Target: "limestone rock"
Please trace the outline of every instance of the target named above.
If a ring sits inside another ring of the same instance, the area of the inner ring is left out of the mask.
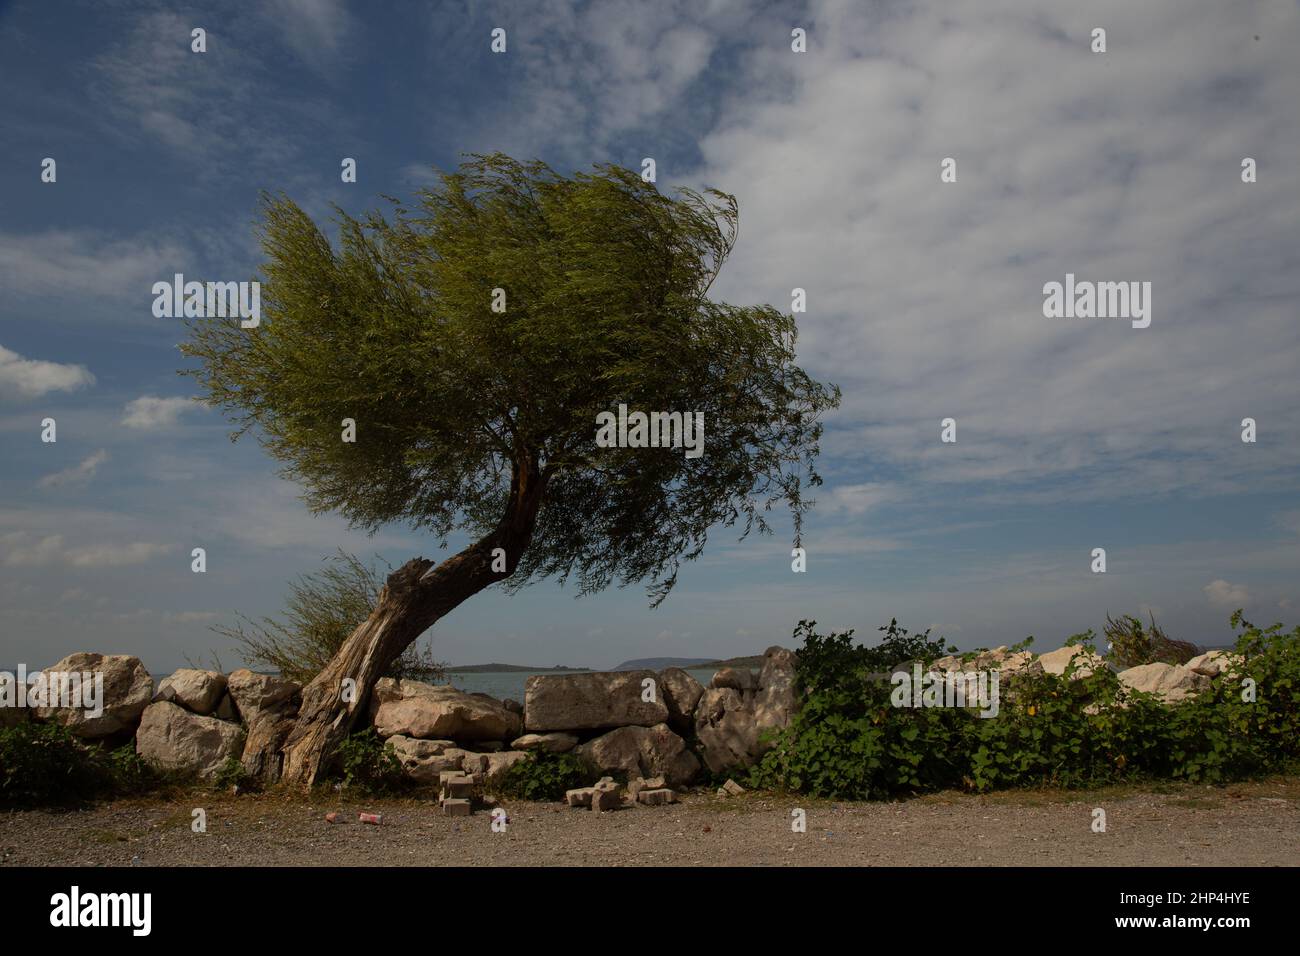
[[[298,683],[274,675],[260,674],[244,668],[232,672],[227,679],[227,686],[240,718],[249,725],[264,711],[272,711],[277,717],[296,710],[293,702],[302,689]]]
[[[795,654],[787,649],[775,647],[766,652],[764,665],[757,680],[758,688],[755,692],[745,692],[732,687],[713,687],[703,692],[695,712],[695,728],[697,740],[706,766],[715,773],[750,767],[773,745],[766,737],[788,725],[797,705],[795,690]]]
[[[490,696],[466,693],[448,685],[432,685],[417,681],[382,678],[377,682],[372,699],[373,721],[380,736],[401,735],[425,739],[448,738],[465,742],[509,740],[519,736],[522,730],[520,718]]]
[[[1038,656],[1038,663],[1046,674],[1063,675],[1068,665],[1073,661],[1077,666],[1072,679],[1081,679],[1104,667],[1115,668],[1098,654],[1078,645],[1068,646]]]
[[[758,682],[751,669],[745,668],[724,667],[715,673],[710,684],[710,688],[731,688],[739,691],[754,690],[758,688]]]
[[[590,807],[594,796],[597,791],[593,788],[590,787],[567,790],[565,798],[566,802],[570,807]]]
[[[655,673],[648,670],[635,671],[534,675],[527,678],[525,698],[525,726],[530,732],[593,730],[630,726],[652,726],[665,722],[670,715],[660,693],[651,701],[642,700],[643,682],[647,677],[658,681]]]
[[[59,722],[83,739],[97,739],[125,733],[134,729],[153,697],[154,687],[152,678],[138,657],[123,655],[104,655],[92,652],[78,652],[68,656],[44,670],[48,684],[47,694],[55,695],[66,679],[54,675],[91,675],[91,689],[81,689],[79,700],[84,701],[88,692],[103,711],[97,716],[92,716],[91,711],[82,706],[64,707],[35,707],[34,716],[39,720]],[[102,674],[102,700],[95,700],[94,680]]]
[[[670,786],[689,784],[699,770],[699,760],[686,748],[685,741],[664,723],[651,727],[631,726],[618,728],[579,747],[576,752],[604,771],[622,771],[629,777],[663,776]]]
[[[520,750],[509,750],[487,755],[487,766],[484,772],[486,777],[492,777],[529,758],[528,752]]]
[[[1213,650],[1197,656],[1188,661],[1184,666],[1188,669],[1200,675],[1212,678],[1224,673],[1233,674],[1239,670],[1241,662],[1240,654],[1225,650]]]
[[[142,759],[161,769],[195,774],[202,779],[213,779],[229,757],[240,758],[246,734],[239,726],[212,717],[196,715],[171,702],[164,701],[149,705],[144,711],[136,736],[136,750]]]
[[[652,806],[656,806],[668,804],[676,802],[676,795],[672,789],[656,789],[652,790],[646,789],[639,792],[637,796],[637,801],[643,805]]]
[[[529,733],[515,739],[510,745],[511,749],[516,751],[543,750],[555,753],[564,753],[573,749],[579,744],[579,739],[576,735],[559,732],[553,732],[542,734]]]
[[[676,731],[680,733],[688,732],[693,723],[693,714],[704,689],[697,679],[681,668],[671,667],[659,672],[658,685],[668,712],[667,723]]]
[[[1151,663],[1130,668],[1119,673],[1119,681],[1135,690],[1153,693],[1167,702],[1176,702],[1210,687],[1210,678],[1183,666],[1161,663]]]
[[[668,785],[662,776],[657,776],[646,779],[638,776],[630,779],[627,787],[627,791],[631,799],[635,801],[638,793],[643,790],[663,789]]]
[[[199,715],[213,715],[226,690],[227,680],[225,675],[215,671],[185,668],[178,670],[160,682],[154,701],[171,701]]]
[[[446,816],[459,817],[463,816],[467,817],[472,815],[472,807],[470,799],[460,798],[450,798],[442,801],[442,811]]]

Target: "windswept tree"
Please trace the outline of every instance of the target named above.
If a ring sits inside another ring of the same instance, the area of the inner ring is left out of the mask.
[[[302,785],[314,784],[365,705],[374,682],[413,641],[464,600],[495,583],[510,592],[544,576],[575,581],[581,594],[634,582],[646,583],[653,605],[668,596],[683,562],[697,558],[715,526],[770,532],[765,516],[776,504],[789,506],[798,545],[808,486],[821,483],[814,468],[824,411],[839,404],[839,390],[817,383],[796,365],[794,320],[771,307],[739,307],[709,300],[708,293],[736,239],[737,203],[725,193],[684,190],[669,198],[628,169],[606,165],[567,178],[539,162],[522,163],[496,154],[472,157],[411,203],[357,219],[337,210],[338,247],[287,197],[263,197],[263,322],[244,330],[238,318],[195,320],[184,348],[207,403],[223,408],[241,435],[251,428],[315,512],[335,511],[367,531],[395,521],[425,532],[443,548],[459,533],[472,543],[440,563],[415,557],[390,575],[372,612],[304,691],[299,717],[283,748],[283,780]],[[596,417],[623,404],[631,410],[704,414],[705,452],[696,458],[672,447],[599,447]]]

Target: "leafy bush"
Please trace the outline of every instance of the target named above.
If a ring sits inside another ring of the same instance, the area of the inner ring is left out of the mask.
[[[986,720],[970,709],[945,707],[897,708],[890,703],[891,684],[873,677],[843,634],[820,637],[806,621],[795,632],[806,641],[797,668],[805,696],[789,727],[775,738],[776,746],[750,771],[749,784],[837,798],[875,799],[955,787],[979,791],[1034,785],[1076,787],[1128,780],[1157,778],[1219,783],[1286,768],[1300,760],[1300,627],[1285,633],[1279,624],[1263,630],[1241,620],[1239,611],[1231,623],[1244,629],[1235,651],[1243,657],[1242,675],[1215,677],[1209,690],[1171,705],[1124,686],[1107,667],[1073,680],[1074,663],[1065,675],[1025,674],[1001,689],[999,714]],[[1070,641],[1091,648],[1094,635],[1086,631]],[[1241,683],[1248,676],[1258,692],[1252,701]]]
[[[342,550],[327,559],[324,568],[292,582],[283,621],[267,618],[257,622],[244,617],[234,626],[217,625],[213,630],[241,646],[241,655],[248,666],[278,671],[283,677],[306,685],[323,669],[350,634],[368,618],[377,601],[391,567],[369,566]],[[433,659],[431,651],[413,643],[388,670],[387,676],[440,682],[445,676],[445,665]]]
[[[410,783],[392,746],[379,737],[372,727],[361,732],[352,734],[339,746],[336,757],[336,764],[342,775],[342,785],[347,788],[370,794],[385,794],[397,792],[408,787]]]
[[[881,672],[914,660],[930,661],[955,651],[940,638],[930,639],[929,630],[920,634],[911,634],[894,620],[878,629],[885,634],[880,645],[872,647],[855,644],[852,639],[854,629],[822,636],[815,631],[816,621],[801,620],[794,631],[795,641],[802,639],[803,647],[797,652],[796,675],[801,686],[808,692],[833,688],[857,690],[870,672]]]
[[[252,778],[238,758],[230,756],[223,763],[212,782],[215,789],[230,789],[237,786],[244,787],[249,786],[252,782]]]
[[[112,765],[107,755],[101,749],[86,746],[61,724],[25,721],[13,727],[0,729],[0,803],[12,806],[54,805],[75,803],[112,792],[114,783]]]
[[[1152,614],[1150,629],[1146,630],[1139,619],[1125,614],[1117,621],[1108,615],[1104,634],[1110,645],[1109,657],[1122,669],[1158,662],[1174,664],[1185,663],[1202,652],[1197,646],[1189,642],[1169,638],[1154,620]]]
[[[500,797],[533,801],[554,801],[563,799],[567,790],[588,786],[599,778],[599,771],[573,753],[555,753],[534,749],[527,758],[488,778],[486,789]]]

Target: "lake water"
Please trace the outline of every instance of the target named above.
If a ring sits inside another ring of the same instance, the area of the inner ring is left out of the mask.
[[[451,683],[457,688],[470,693],[485,693],[497,699],[513,699],[521,703],[524,701],[524,689],[527,678],[533,674],[579,673],[572,671],[565,672],[547,671],[525,672],[508,672],[455,673],[448,675]],[[690,674],[706,687],[717,669],[686,669]]]

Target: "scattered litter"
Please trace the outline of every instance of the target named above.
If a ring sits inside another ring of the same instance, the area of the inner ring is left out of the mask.
[[[376,825],[382,825],[382,814],[370,814],[362,812],[358,815],[360,823],[364,823]]]
[[[325,814],[325,819],[328,823],[335,824],[341,822],[340,815],[336,812],[330,812]]]

